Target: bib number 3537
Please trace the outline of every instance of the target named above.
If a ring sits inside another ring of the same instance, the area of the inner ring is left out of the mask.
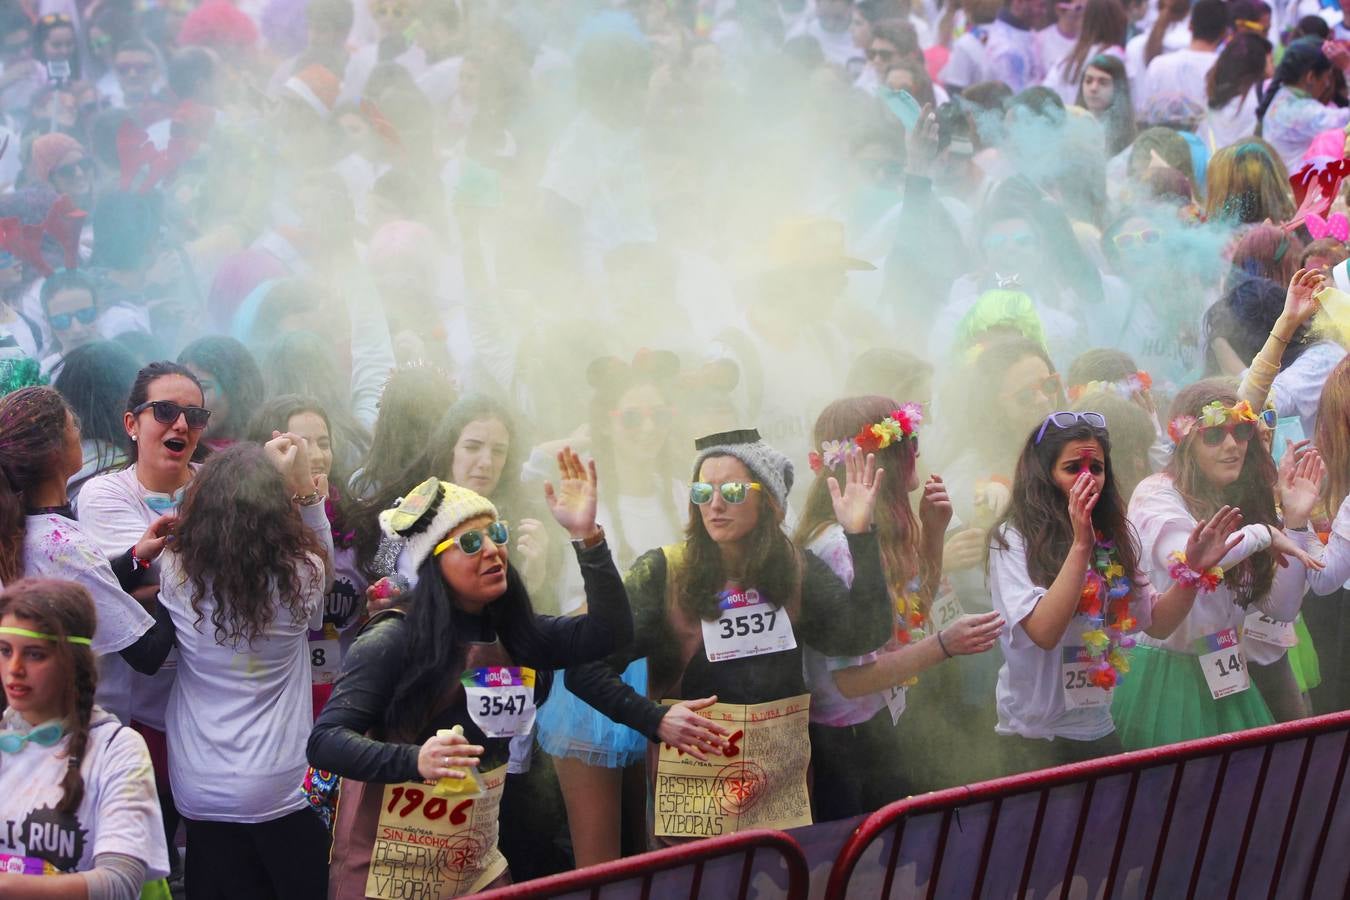
[[[468,711],[473,721],[488,737],[501,738],[527,734],[532,730],[536,713],[534,699],[535,671],[527,667],[487,667],[464,673],[462,678]]]
[[[763,600],[757,591],[752,589],[742,592],[724,592],[719,599],[720,615],[715,621],[702,621],[705,652],[710,662],[717,662],[789,650],[796,647],[795,636],[786,611]]]

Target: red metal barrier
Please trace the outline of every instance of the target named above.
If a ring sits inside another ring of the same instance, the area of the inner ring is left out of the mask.
[[[797,842],[784,832],[769,830],[748,830],[734,834],[671,847],[607,863],[505,887],[475,895],[480,900],[518,900],[587,894],[592,900],[599,900],[603,888],[614,886],[624,896],[664,899],[685,896],[692,900],[704,896],[724,900],[749,897],[753,885],[762,891],[764,886],[752,884],[752,879],[758,872],[773,878],[777,867],[755,866],[756,852],[771,850],[786,866],[787,889],[774,885],[773,896],[782,896],[790,900],[807,900],[808,872],[805,859]],[[735,856],[743,856],[738,877],[739,892],[729,891],[726,877],[705,879],[705,867],[725,861],[730,866]],[[687,875],[689,887],[675,883]],[[654,888],[654,883],[662,874],[668,878]]]
[[[1152,749],[930,793],[892,803],[865,819],[841,851],[830,874],[825,898],[996,897],[1174,897],[1350,897],[1350,792],[1343,793],[1350,750],[1350,711]]]

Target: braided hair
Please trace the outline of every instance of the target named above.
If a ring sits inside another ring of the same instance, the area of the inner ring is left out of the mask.
[[[85,785],[81,769],[87,751],[97,678],[95,658],[89,645],[68,642],[67,637],[93,637],[96,625],[95,607],[89,592],[77,583],[55,579],[25,578],[11,584],[0,595],[0,617],[11,616],[31,626],[32,630],[55,636],[52,653],[65,674],[62,707],[64,722],[69,738],[66,750],[68,765],[62,780],[62,797],[56,809],[63,814],[74,814],[84,798]],[[0,706],[5,703],[0,694]]]

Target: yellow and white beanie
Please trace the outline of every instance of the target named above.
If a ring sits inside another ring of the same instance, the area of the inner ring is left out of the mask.
[[[417,571],[436,546],[457,527],[467,521],[484,516],[498,517],[498,511],[490,501],[473,491],[449,482],[431,478],[411,490],[397,505],[380,513],[379,522],[386,539],[381,545],[381,552],[402,552],[412,571]]]

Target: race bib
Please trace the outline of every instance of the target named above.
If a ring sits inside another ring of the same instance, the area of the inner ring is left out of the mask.
[[[1240,637],[1236,628],[1230,628],[1204,637],[1195,642],[1199,662],[1213,699],[1218,699],[1247,690],[1250,684],[1245,657],[1241,649]]]
[[[385,785],[364,896],[381,900],[400,900],[407,897],[448,898],[478,892],[502,874],[508,863],[498,848],[499,806],[507,768],[503,766],[478,777],[484,789],[474,796],[447,798],[433,796],[431,786],[415,782]]]
[[[1278,647],[1291,648],[1298,644],[1298,638],[1293,622],[1280,622],[1258,611],[1252,611],[1246,618],[1243,629],[1244,635]]]
[[[489,738],[508,738],[530,733],[535,720],[536,710],[534,700],[535,670],[527,667],[487,667],[464,673],[461,680],[465,690],[468,710],[473,721]]]
[[[946,628],[955,622],[964,612],[956,593],[944,582],[930,608],[928,617],[931,624],[931,632],[936,633]]]
[[[1061,680],[1066,710],[1110,706],[1112,699],[1112,691],[1091,684],[1090,671],[1098,661],[1091,657],[1085,647],[1065,646],[1063,650],[1061,673]]]
[[[310,656],[312,684],[333,684],[341,670],[342,650],[335,626],[325,623],[321,637],[311,637],[308,646]],[[321,632],[311,632],[312,636]]]
[[[29,875],[57,875],[61,874],[52,864],[39,858],[13,855],[0,853],[0,873],[6,874]]]
[[[897,724],[906,707],[907,697],[907,689],[903,686],[895,686],[882,692],[894,726]]]
[[[797,645],[790,620],[785,610],[764,601],[755,589],[742,592],[724,592],[719,599],[721,613],[717,621],[702,621],[705,652],[709,662],[719,662],[794,649]]]

